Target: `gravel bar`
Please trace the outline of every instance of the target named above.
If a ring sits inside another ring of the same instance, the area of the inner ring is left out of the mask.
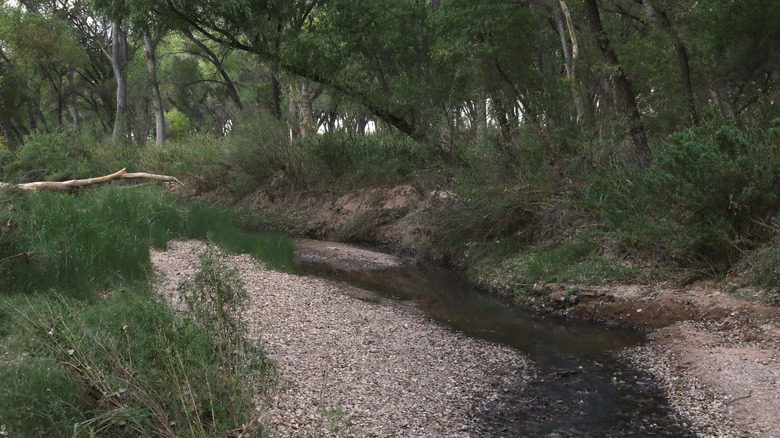
[[[512,387],[527,380],[528,361],[522,354],[510,348],[471,338],[441,326],[406,304],[390,302],[372,303],[356,298],[351,286],[316,278],[289,274],[266,269],[263,264],[245,255],[224,255],[222,260],[237,269],[250,296],[245,315],[250,327],[249,337],[259,340],[278,367],[282,383],[269,402],[265,400],[259,408],[261,420],[272,426],[272,436],[285,437],[325,436],[346,437],[470,437],[484,435],[477,427],[479,413]],[[206,251],[206,244],[196,241],[170,241],[167,251],[152,251],[152,261],[159,274],[158,291],[174,304],[177,285],[196,274],[199,264],[198,255]]]

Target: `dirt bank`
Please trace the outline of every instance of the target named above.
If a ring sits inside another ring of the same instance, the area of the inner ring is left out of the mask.
[[[647,345],[625,353],[627,358],[656,376],[667,389],[671,401],[683,415],[688,417],[701,436],[726,437],[780,437],[780,388],[776,385],[780,374],[780,313],[777,308],[734,297],[734,287],[709,280],[680,287],[673,284],[613,285],[592,287],[540,284],[525,288],[522,305],[544,313],[552,313],[614,325],[626,325],[643,328],[651,332]],[[306,193],[284,198],[262,191],[249,199],[244,206],[253,209],[285,211],[294,221],[299,234],[322,238],[337,239],[347,235],[396,252],[413,256],[431,254],[434,231],[428,220],[439,204],[450,201],[453,194],[442,191],[421,192],[409,185],[385,189],[373,188],[342,195]],[[514,278],[476,278],[480,286],[500,294],[515,290]],[[751,291],[740,290],[741,296],[750,298]]]

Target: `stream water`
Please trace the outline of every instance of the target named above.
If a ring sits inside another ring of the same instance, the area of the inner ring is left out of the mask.
[[[345,282],[375,293],[360,299],[379,302],[388,299],[410,301],[436,320],[470,336],[504,344],[523,352],[534,362],[530,381],[520,381],[485,411],[474,413],[473,435],[492,437],[693,437],[684,421],[675,416],[662,391],[650,376],[633,368],[615,355],[620,349],[644,342],[641,333],[540,316],[513,308],[472,288],[458,273],[436,267],[422,266],[366,271],[345,271],[323,264],[301,263],[300,269],[308,274]]]

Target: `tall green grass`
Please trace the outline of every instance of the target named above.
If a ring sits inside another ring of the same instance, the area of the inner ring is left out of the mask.
[[[0,243],[0,290],[5,293],[55,290],[63,294],[78,297],[87,297],[96,291],[127,282],[146,281],[150,273],[149,250],[151,246],[163,249],[170,238],[192,238],[209,239],[233,252],[246,252],[277,268],[293,270],[292,247],[286,236],[248,233],[240,229],[240,217],[228,210],[196,203],[179,203],[155,187],[122,188],[117,185],[75,195],[51,192],[6,194],[2,200],[6,207],[0,213],[0,222],[4,225]]]
[[[149,247],[164,248],[170,238],[203,238],[232,252],[246,252],[277,268],[293,269],[291,244],[285,235],[261,235],[243,231],[239,214],[195,202],[180,203],[154,186],[126,187],[112,185],[75,194],[0,192],[0,379],[0,430],[14,436],[139,436],[198,437],[215,436],[246,425],[259,434],[259,425],[254,421],[257,390],[268,387],[273,369],[258,346],[240,339],[245,327],[235,324],[217,333],[209,331],[210,321],[235,321],[244,302],[241,283],[221,264],[204,259],[202,274],[182,292],[186,297],[231,296],[231,300],[221,299],[217,308],[191,305],[183,318],[149,292],[152,275]]]
[[[13,436],[123,436],[208,437],[253,423],[256,397],[272,383],[272,367],[259,347],[246,341],[235,343],[242,333],[210,333],[202,323],[221,319],[224,314],[235,315],[241,303],[229,303],[234,307],[211,309],[197,313],[198,319],[182,318],[161,302],[135,292],[120,294],[92,305],[62,297],[36,296],[25,302],[20,300],[0,302],[0,310],[21,332],[15,335],[27,339],[29,356],[17,356],[14,363],[0,368],[6,383],[0,390],[0,421]],[[233,347],[228,353],[222,347],[225,343]],[[187,293],[194,294],[203,291],[193,290]]]

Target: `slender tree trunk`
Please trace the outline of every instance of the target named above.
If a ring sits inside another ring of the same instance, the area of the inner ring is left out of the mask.
[[[75,87],[74,70],[71,69],[68,73],[68,91],[67,96],[69,111],[71,115],[71,121],[74,126],[78,126],[80,123],[80,114],[78,108],[76,104],[75,91]]]
[[[155,115],[156,127],[156,146],[163,146],[166,140],[165,135],[165,125],[164,112],[157,78],[156,63],[156,51],[149,30],[145,29],[143,33],[144,46],[147,63],[147,67],[149,75],[149,80],[152,93],[152,104]]]
[[[585,122],[585,100],[577,86],[576,80],[576,65],[579,55],[579,47],[571,14],[564,0],[553,0],[554,4],[557,3],[561,10],[565,19],[565,24],[560,14],[555,14],[556,21],[561,42],[567,76],[569,82],[577,116],[577,122]],[[569,47],[568,41],[566,37],[567,31],[571,42],[571,50]]]
[[[628,133],[631,138],[634,148],[627,160],[640,167],[648,167],[652,161],[652,153],[649,147],[644,126],[638,108],[632,86],[621,65],[617,55],[612,48],[609,40],[604,30],[600,17],[599,9],[596,0],[584,0],[584,4],[591,30],[596,38],[599,49],[607,64],[614,71],[613,78],[618,100],[623,111],[628,112],[629,122]]]
[[[503,140],[502,147],[506,148],[512,141],[512,128],[509,122],[506,109],[504,105],[503,99],[498,93],[494,93],[491,99],[493,109],[492,113],[498,123]]]
[[[487,122],[488,118],[487,109],[487,100],[484,90],[478,94],[478,98],[474,101],[475,115],[474,121],[476,128],[477,141],[483,145],[487,137]],[[460,118],[456,118],[457,121]]]
[[[662,10],[657,9],[651,0],[641,0],[645,7],[646,12],[653,22],[656,28],[667,33],[672,36],[674,42],[674,46],[677,56],[680,79],[685,93],[686,103],[691,121],[695,125],[699,125],[699,118],[691,78],[691,74],[689,58],[686,47],[679,35],[674,29],[666,13]]]
[[[278,120],[282,120],[281,97],[281,87],[280,83],[278,79],[278,72],[276,68],[273,68],[271,75],[272,93],[272,106],[273,114]]]
[[[128,116],[127,91],[127,60],[128,56],[127,39],[127,32],[121,28],[118,22],[112,22],[111,27],[112,32],[111,61],[113,70],[117,81],[116,94],[116,109],[113,132],[113,141],[119,141],[123,140],[127,137],[129,125]]]

